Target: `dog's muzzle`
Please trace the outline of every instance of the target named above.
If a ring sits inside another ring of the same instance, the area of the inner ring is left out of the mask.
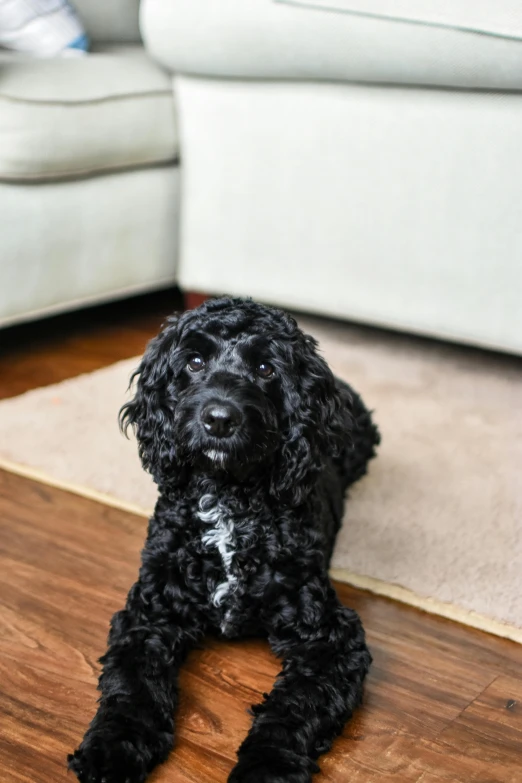
[[[176,411],[177,427],[177,447],[184,458],[195,461],[202,455],[221,467],[248,469],[249,465],[256,464],[274,451],[279,440],[278,424],[275,406],[258,387],[247,379],[228,373],[214,373],[207,381],[180,397]]]

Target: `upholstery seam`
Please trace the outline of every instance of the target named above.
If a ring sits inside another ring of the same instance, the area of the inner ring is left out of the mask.
[[[163,96],[169,96],[173,99],[172,90],[152,90],[142,92],[123,94],[117,94],[82,100],[44,100],[21,98],[0,93],[0,100],[4,100],[9,102],[30,105],[59,106],[75,106],[94,105],[113,101],[128,100],[133,100],[137,98],[143,98]]]
[[[105,166],[97,168],[93,168],[73,170],[72,169],[46,174],[9,175],[0,173],[0,184],[23,185],[34,184],[36,185],[64,181],[74,181],[77,179],[85,179],[100,175],[105,175],[115,173],[120,173],[148,168],[153,168],[165,166],[175,165],[179,163],[179,155],[175,152],[172,157],[151,159],[147,161],[125,164]]]

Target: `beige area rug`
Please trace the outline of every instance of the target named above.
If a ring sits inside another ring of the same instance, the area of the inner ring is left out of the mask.
[[[371,465],[370,473],[353,489],[333,560],[333,575],[351,583],[522,642],[522,363],[511,358],[352,327],[307,319],[302,325],[320,339],[321,348],[334,371],[357,388],[374,412],[383,435],[379,456]],[[150,478],[141,470],[134,443],[119,434],[116,414],[125,398],[129,377],[138,360],[131,359],[99,371],[0,402],[0,464],[6,468],[145,514],[153,508],[156,492]]]

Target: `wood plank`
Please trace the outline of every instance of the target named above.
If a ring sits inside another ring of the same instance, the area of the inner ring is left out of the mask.
[[[519,783],[522,779],[522,680],[500,675],[453,721],[438,736],[435,741],[422,740],[422,765],[438,776],[438,780],[449,783],[455,780],[455,774],[463,779],[480,783]]]

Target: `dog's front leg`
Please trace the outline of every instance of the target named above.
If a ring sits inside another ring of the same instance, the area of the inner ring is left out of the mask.
[[[262,704],[253,707],[255,717],[253,726],[238,752],[238,762],[229,779],[229,783],[308,783],[313,772],[318,770],[315,760],[328,749],[361,700],[364,678],[372,660],[365,643],[364,631],[357,613],[341,605],[326,575],[319,573],[291,587],[285,577],[275,580],[276,584],[265,619],[271,645],[276,654],[283,656],[283,669],[272,691]]]
[[[174,711],[177,703],[177,677],[179,667],[189,649],[201,639],[205,630],[204,615],[196,577],[187,578],[187,552],[173,545],[174,534],[163,528],[158,535],[150,535],[144,550],[139,579],[131,589],[124,609],[112,618],[108,650],[101,660],[103,669],[99,682],[101,694],[98,710],[80,746],[69,758],[69,768],[74,771],[82,783],[142,783],[155,765],[165,760],[173,744]]]

